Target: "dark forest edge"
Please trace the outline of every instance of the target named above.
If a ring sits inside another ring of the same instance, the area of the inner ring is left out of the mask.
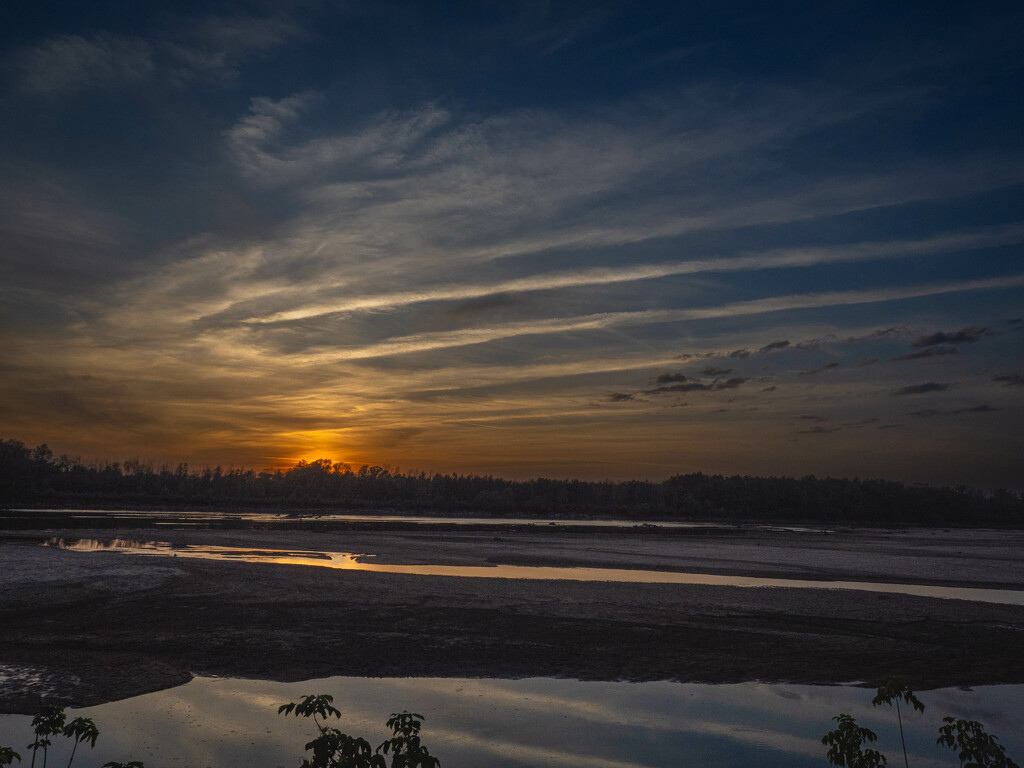
[[[519,482],[478,475],[403,473],[386,467],[365,465],[357,468],[323,459],[301,462],[287,470],[267,471],[214,467],[194,469],[185,464],[157,466],[135,459],[86,465],[77,457],[55,456],[46,444],[30,448],[18,440],[0,440],[0,505],[51,505],[71,507],[97,505],[175,508],[186,507],[390,510],[510,517],[541,516],[588,519],[615,517],[640,520],[772,520],[958,526],[1024,526],[1024,495],[1005,490],[986,493],[972,487],[937,487],[882,480],[732,476],[694,474],[676,475],[664,481],[587,481],[538,478]]]

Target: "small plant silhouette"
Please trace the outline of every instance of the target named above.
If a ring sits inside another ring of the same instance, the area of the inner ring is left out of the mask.
[[[440,768],[440,763],[420,742],[419,733],[424,717],[415,712],[393,713],[387,723],[393,734],[374,750],[368,741],[360,737],[351,736],[327,725],[330,717],[341,718],[341,712],[333,706],[333,696],[324,694],[306,696],[299,702],[280,705],[278,714],[312,717],[320,735],[305,745],[305,750],[313,753],[312,760],[305,758],[300,768],[389,768],[385,757],[390,751],[391,759],[390,768]]]
[[[832,718],[837,724],[836,729],[827,733],[822,739],[822,743],[830,747],[826,755],[830,764],[844,768],[879,768],[886,765],[886,757],[874,749],[863,749],[864,742],[875,742],[877,738],[876,734],[868,729],[857,725],[854,718],[847,714],[841,714]]]
[[[26,747],[32,750],[31,766],[34,768],[38,751],[42,748],[43,754],[42,766],[46,768],[48,749],[51,744],[50,736],[62,734],[66,716],[64,709],[56,705],[44,705],[31,722],[34,732],[34,741]]]
[[[998,743],[997,737],[985,733],[982,723],[948,717],[943,717],[944,725],[940,727],[937,744],[957,750],[961,768],[1019,768],[1016,763],[1006,756],[1004,747]]]
[[[42,768],[46,768],[49,748],[52,742],[50,737],[59,735],[73,740],[74,744],[66,768],[71,766],[79,745],[86,741],[94,748],[100,732],[92,719],[79,717],[67,722],[67,716],[64,708],[56,705],[44,705],[31,722],[35,739],[27,748],[32,750],[31,766],[34,768],[38,752],[42,750]],[[0,745],[0,768],[9,768],[16,761],[21,762],[21,755],[9,747]],[[108,762],[102,768],[145,768],[142,762],[119,763]]]
[[[390,749],[392,756],[392,768],[434,768],[440,766],[440,761],[429,754],[428,750],[420,744],[419,732],[423,719],[422,714],[406,712],[392,713],[386,724],[393,732],[393,736],[378,746],[377,750],[387,755]]]
[[[882,678],[872,703],[876,707],[887,704],[896,708],[905,763],[906,768],[909,768],[900,705],[900,699],[910,705],[916,710],[923,713],[925,709],[924,704],[917,698],[909,687],[909,679],[903,676],[895,675],[889,675]]]
[[[298,717],[312,717],[318,729],[322,731],[324,726],[317,718],[323,718],[325,722],[331,715],[340,719],[342,713],[333,706],[333,696],[321,694],[319,695],[307,695],[300,702],[281,705],[278,709],[278,714],[288,715],[294,713]]]
[[[89,741],[90,747],[94,747],[99,734],[98,730],[92,719],[79,717],[66,724],[63,729],[63,735],[74,740],[72,751],[66,768],[70,768],[79,744],[85,741]]]
[[[961,768],[1021,768],[1005,755],[1005,750],[996,737],[988,734],[980,722],[944,717],[936,744],[957,750]],[[863,743],[876,741],[876,735],[868,729],[858,726],[851,715],[841,714],[833,718],[838,727],[824,736],[821,742],[831,747],[826,754],[830,764],[847,768],[874,768],[887,765],[885,756],[872,749],[862,750]],[[900,676],[887,676],[882,679],[872,703],[876,707],[884,704],[895,705],[898,714],[905,764],[909,768],[899,705],[900,700],[922,713],[926,708],[909,687],[907,679]]]

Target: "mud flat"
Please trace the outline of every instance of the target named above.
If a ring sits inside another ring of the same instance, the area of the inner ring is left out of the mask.
[[[499,677],[554,676],[596,680],[828,683],[869,680],[891,670],[910,675],[916,688],[1024,682],[1024,607],[849,590],[522,580],[373,573],[302,566],[67,551],[38,545],[47,537],[145,538],[184,544],[341,551],[373,555],[376,562],[482,565],[500,563],[645,569],[812,579],[894,582],[1024,590],[1024,535],[1014,531],[868,530],[794,531],[757,529],[670,536],[658,531],[549,531],[542,528],[529,531],[386,531],[60,530],[11,532],[0,543],[0,712],[32,712],[41,696],[81,706],[176,685],[196,674],[294,680],[335,675]]]

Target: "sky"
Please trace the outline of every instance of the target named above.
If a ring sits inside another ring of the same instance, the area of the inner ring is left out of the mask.
[[[1024,4],[1013,2],[382,2],[98,2],[11,2],[0,14],[0,434],[92,460],[142,460],[266,468],[319,458],[415,471],[465,472],[514,478],[659,479],[681,473],[856,477],[1024,490]]]

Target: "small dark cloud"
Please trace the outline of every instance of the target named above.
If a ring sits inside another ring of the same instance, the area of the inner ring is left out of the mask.
[[[818,415],[801,415],[796,417],[798,419],[810,421],[821,422],[827,421],[827,419]]]
[[[721,376],[726,375],[732,372],[732,369],[725,369],[712,366],[708,366],[701,370],[701,374],[708,376]]]
[[[761,392],[770,392],[775,391],[779,388],[778,387],[774,385],[770,386],[762,389]]]
[[[904,428],[904,424],[897,423],[895,424],[888,424],[880,425],[877,429],[899,429]]]
[[[656,383],[662,385],[649,390],[645,390],[643,394],[650,394],[654,395],[677,392],[708,391],[728,389],[735,389],[750,380],[745,377],[736,377],[725,380],[716,380],[712,382],[706,382],[689,378],[681,374],[663,374],[656,379]]]
[[[856,421],[847,423],[843,425],[845,428],[854,429],[861,429],[865,427],[874,425],[879,423],[880,419],[876,418],[866,418]]]
[[[666,373],[658,376],[655,381],[656,384],[664,384],[684,382],[688,380],[687,376],[681,373]]]
[[[906,361],[938,356],[957,354],[958,350],[952,346],[932,346],[926,348],[919,352],[906,354],[892,359],[895,361]]]
[[[1024,317],[1015,317],[1017,318],[1012,318],[1006,321],[1008,324],[1021,327],[1024,327]]]
[[[782,349],[790,346],[790,342],[787,340],[778,340],[780,341],[775,341],[768,344],[759,349],[758,351],[763,353],[764,352],[770,351],[778,349]]]
[[[911,416],[922,418],[928,418],[936,416],[952,416],[970,413],[987,413],[996,412],[1001,410],[985,404],[968,408],[945,410],[926,409],[921,411],[911,412]]]
[[[951,344],[974,343],[980,340],[984,336],[993,335],[987,328],[967,327],[955,332],[948,333],[944,332],[939,332],[929,335],[919,337],[911,342],[911,347],[920,348],[943,344]]]
[[[863,367],[871,365],[879,362],[879,358],[863,358],[857,363],[857,367]]]
[[[678,392],[686,392],[710,390],[713,385],[694,380],[670,384],[666,384],[644,391],[644,393],[654,395]]]
[[[827,334],[826,336],[802,341],[794,345],[794,348],[804,350],[812,350],[836,343],[839,339],[833,334]]]
[[[744,349],[738,349],[729,353],[727,357],[731,358],[744,359],[750,356],[751,353],[750,350]]]
[[[846,343],[856,344],[870,342],[890,338],[897,338],[905,335],[910,331],[904,326],[892,327],[885,329],[879,329],[867,335],[858,337],[847,337]]]
[[[832,361],[816,369],[805,371],[799,372],[799,375],[815,375],[823,371],[833,369],[839,367],[839,363]]]
[[[630,393],[618,392],[614,392],[607,395],[607,400],[613,402],[626,402],[635,400],[635,395]]]
[[[816,426],[806,430],[799,430],[797,434],[825,434],[837,432],[843,429],[841,426],[829,427]]]
[[[727,381],[716,381],[713,386],[714,389],[731,389],[736,388],[747,382],[749,379],[745,377],[736,377],[725,380]]]
[[[910,395],[949,390],[955,384],[949,383],[929,382],[917,385],[912,385],[899,388],[890,391],[890,396],[899,396]]]
[[[1006,386],[1013,386],[1020,387],[1024,386],[1024,375],[1020,374],[1009,374],[1011,375],[1006,375],[994,377],[991,381],[1002,383]]]
[[[970,408],[957,410],[952,413],[974,413],[995,412],[1001,410],[985,404],[983,404]]]

